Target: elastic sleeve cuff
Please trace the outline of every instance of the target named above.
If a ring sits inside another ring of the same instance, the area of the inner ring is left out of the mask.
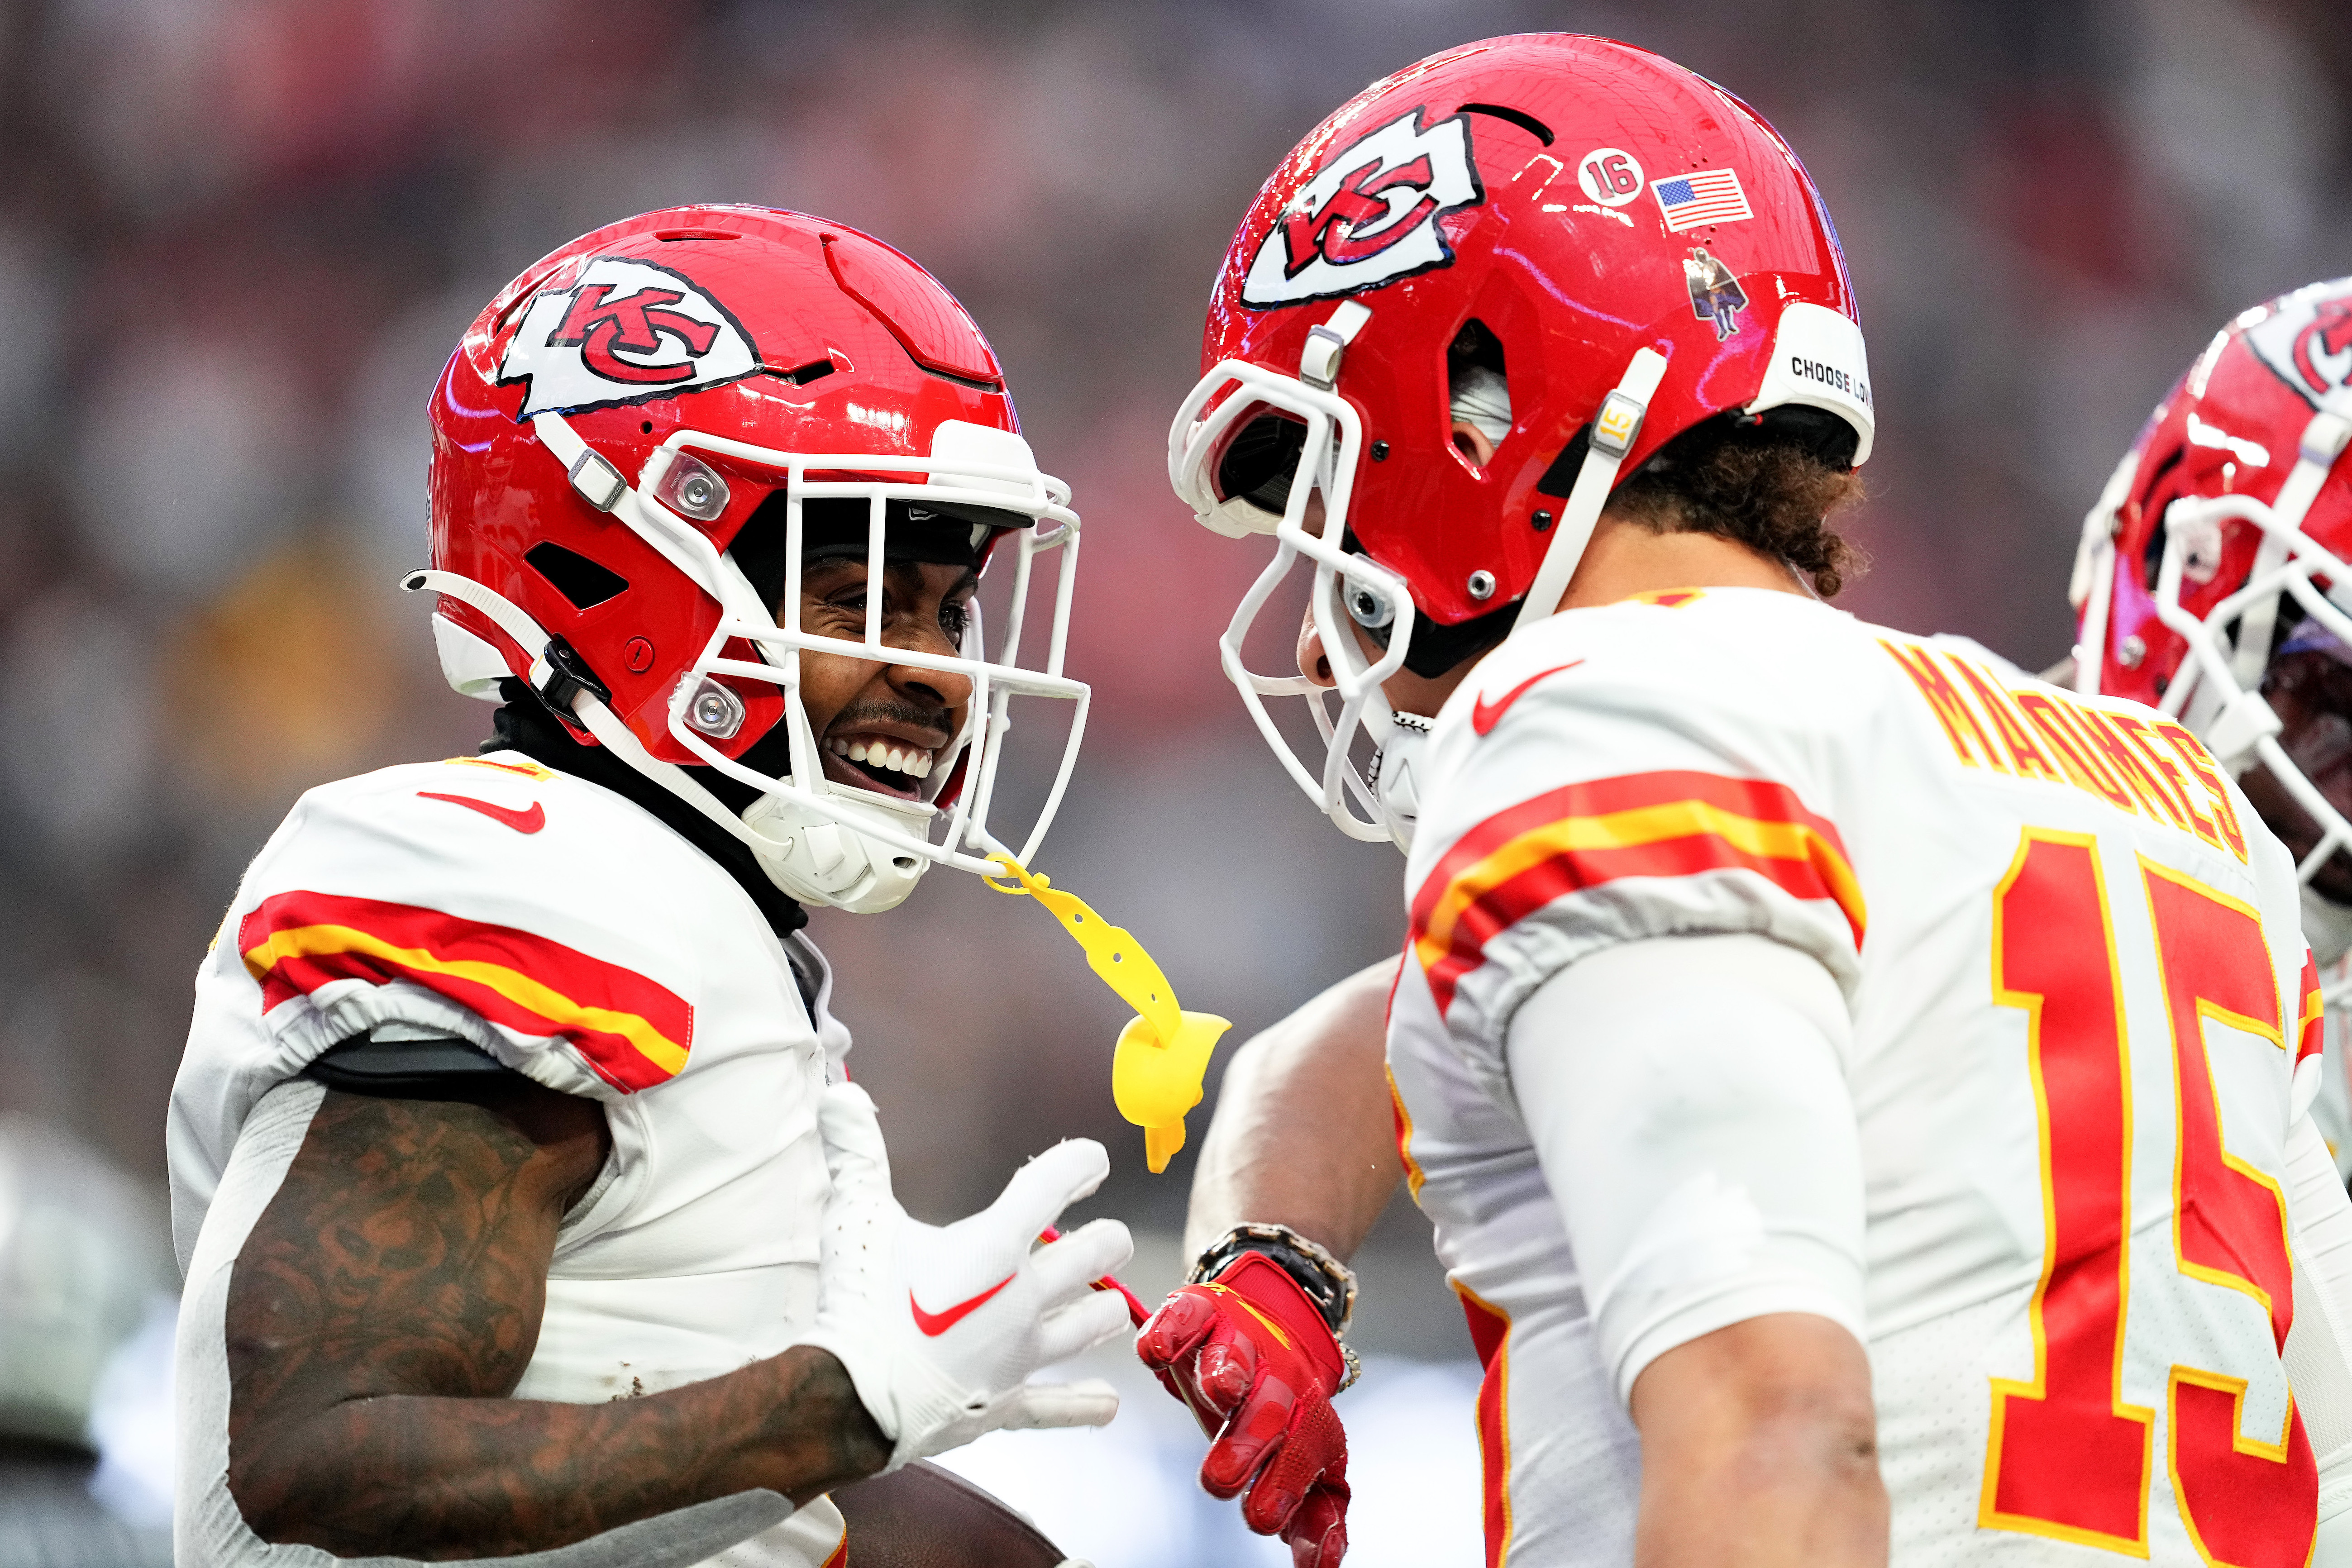
[[[452,1037],[470,1044],[501,1064],[559,1093],[611,1103],[622,1098],[621,1091],[588,1069],[570,1049],[527,1048],[477,1013],[425,987],[403,980],[383,983],[338,982],[271,1011],[265,1019],[293,1077],[338,1044],[392,1026],[394,1033]]]
[[[1612,1384],[1621,1405],[1630,1408],[1631,1392],[1643,1371],[1661,1355],[1716,1331],[1753,1318],[1778,1313],[1803,1313],[1826,1319],[1847,1331],[1860,1344],[1867,1344],[1866,1327],[1857,1308],[1832,1290],[1819,1284],[1793,1280],[1777,1283],[1738,1286],[1718,1294],[1686,1302],[1636,1331],[1616,1361]]]

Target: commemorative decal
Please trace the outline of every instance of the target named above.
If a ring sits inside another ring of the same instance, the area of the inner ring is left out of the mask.
[[[1687,289],[1695,318],[1713,324],[1718,343],[1741,331],[1736,313],[1748,308],[1749,302],[1738,278],[1719,260],[1710,256],[1704,247],[1694,247],[1682,262]]]
[[[1644,180],[1643,167],[1631,153],[1613,147],[1602,147],[1586,154],[1576,166],[1579,185],[1588,199],[1604,208],[1615,208],[1635,201],[1643,189]]]
[[[627,258],[602,257],[591,262],[569,287],[543,289],[528,305],[499,367],[499,384],[527,383],[519,421],[549,411],[572,412],[647,401],[736,381],[761,370],[760,355],[747,330],[707,291],[679,273],[652,263]]]
[[[2328,393],[2352,384],[2352,286],[2339,280],[2307,287],[2285,297],[2271,313],[2246,330],[2244,336],[2264,364],[2315,408]]]
[[[1244,305],[1264,309],[1348,295],[1449,264],[1454,258],[1438,223],[1445,214],[1482,203],[1484,194],[1474,165],[1467,119],[1459,113],[1424,127],[1421,107],[1363,135],[1330,158],[1282,210],[1254,254],[1241,293]]]

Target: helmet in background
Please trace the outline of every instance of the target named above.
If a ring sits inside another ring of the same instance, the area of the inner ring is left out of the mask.
[[[2279,742],[2282,723],[2261,691],[2273,660],[2285,653],[2318,648],[2352,659],[2352,468],[2340,463],[2352,423],[2352,278],[2310,285],[2243,312],[2220,331],[2156,409],[2085,519],[2070,594],[2079,617],[2074,680],[2080,690],[2129,697],[2181,718],[2232,774],[2260,764],[2317,824],[2321,838],[2302,863],[2307,931],[2331,962],[2352,935],[2352,912],[2315,906],[2307,883],[2336,851],[2352,845],[2352,829]]]
[[[1352,837],[1402,837],[1376,782],[1349,756],[1360,727],[1376,747],[1396,737],[1379,684],[1403,667],[1433,675],[1555,610],[1612,489],[1673,438],[1712,419],[1772,424],[1843,468],[1867,458],[1874,427],[1867,365],[1844,261],[1824,205],[1788,144],[1738,99],[1658,55],[1594,37],[1530,34],[1473,44],[1432,57],[1371,86],[1318,127],[1277,168],[1249,209],[1218,276],[1203,335],[1203,376],[1180,409],[1170,436],[1171,482],[1204,524],[1225,535],[1272,534],[1277,550],[1222,640],[1224,668],[1293,779]],[[1312,615],[1327,629],[1349,616],[1385,648],[1367,662],[1349,636],[1325,636],[1337,691],[1246,668],[1243,639],[1281,580],[1303,559],[1313,570]],[[1281,693],[1307,696],[1327,751],[1311,763],[1282,739],[1262,699]],[[1451,435],[1465,417],[1488,433],[1490,458]]]
[[[140,1327],[142,1317],[174,1287],[160,1206],[142,1187],[78,1139],[52,1126],[16,1113],[0,1113],[0,1437],[81,1447],[91,1440],[90,1423],[108,1358]]]
[[[991,348],[956,299],[906,256],[856,230],[797,212],[711,205],[653,212],[599,229],[546,256],[499,293],[467,332],[432,394],[431,566],[406,585],[439,595],[434,626],[445,676],[458,691],[497,701],[502,679],[523,679],[583,742],[602,745],[750,845],[772,880],[796,899],[867,911],[895,906],[934,861],[985,872],[991,798],[1013,695],[1051,696],[1077,703],[1050,797],[1019,854],[1032,854],[1059,800],[1079,738],[1087,689],[1060,673],[1078,524],[1065,485],[1037,470]],[[901,560],[986,563],[1001,548],[1014,555],[1013,616],[991,651],[976,610],[954,657],[893,648],[879,661],[957,671],[973,682],[966,725],[911,802],[827,782],[798,689],[803,650],[877,659],[881,595],[870,596],[864,643],[801,630],[799,570],[814,555]],[[1051,552],[1060,569],[1046,595],[1051,623],[1022,663],[1022,623],[1034,557]],[[682,767],[707,767],[758,793],[738,815]]]

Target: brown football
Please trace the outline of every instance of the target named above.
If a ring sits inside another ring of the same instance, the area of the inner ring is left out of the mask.
[[[847,1521],[845,1568],[1058,1568],[1069,1559],[1027,1520],[968,1480],[928,1461],[918,1461],[897,1472],[838,1489],[830,1495]]]

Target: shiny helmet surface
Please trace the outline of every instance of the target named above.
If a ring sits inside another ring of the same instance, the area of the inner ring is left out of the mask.
[[[2320,651],[2352,665],[2352,467],[2342,460],[2352,429],[2352,277],[2312,284],[2243,311],[2220,330],[2156,408],[2085,519],[2069,594],[2079,618],[2073,677],[2079,690],[2132,698],[2180,718],[2233,774],[2262,767],[2316,824],[2320,837],[2302,860],[2307,931],[2325,960],[2340,956],[2352,938],[2352,910],[2311,893],[2309,883],[2352,839],[2352,824],[2329,802],[2283,742],[2283,724],[2263,691],[2275,661],[2290,652]]]
[[[1773,422],[1842,467],[1866,459],[1874,430],[1869,377],[1851,283],[1827,207],[1787,142],[1737,97],[1658,55],[1596,37],[1530,35],[1485,40],[1431,57],[1372,85],[1309,133],[1265,182],[1236,234],[1213,289],[1202,350],[1203,373],[1170,431],[1170,479],[1202,522],[1224,535],[1271,534],[1276,558],[1244,598],[1221,646],[1225,670],[1296,783],[1352,837],[1395,837],[1370,773],[1350,758],[1359,729],[1377,747],[1395,735],[1379,685],[1402,667],[1432,675],[1555,609],[1610,490],[1676,437],[1713,418]],[[1247,668],[1243,641],[1289,571],[1312,570],[1311,613],[1324,629],[1352,617],[1382,648],[1368,661],[1347,636],[1323,637],[1337,689]],[[1263,700],[1280,694],[1309,699],[1325,754],[1303,757],[1281,734]],[[1453,435],[1464,417],[1484,421],[1489,451]]]
[[[890,908],[934,862],[984,872],[991,848],[1033,854],[1060,799],[1081,732],[1087,689],[1061,672],[1079,528],[1066,485],[1037,469],[991,346],[956,300],[915,262],[860,231],[803,214],[748,205],[701,205],[646,213],[585,235],[533,264],[497,296],[467,331],[432,394],[431,568],[407,585],[439,595],[434,624],[445,675],[460,692],[496,700],[502,679],[525,680],[583,741],[604,746],[750,845],[772,880],[795,898],[857,910]],[[884,662],[954,670],[973,683],[964,729],[913,786],[896,795],[827,781],[799,693],[802,653],[877,658],[881,595],[869,597],[864,640],[814,635],[801,626],[799,573],[813,550],[867,560],[941,559],[940,551],[1013,576],[1007,625],[983,628],[975,611],[953,655],[892,648]],[[1065,700],[1075,706],[1048,795],[1027,836],[999,845],[989,817],[1013,696]],[[686,768],[708,769],[757,794],[740,813],[722,805]]]

